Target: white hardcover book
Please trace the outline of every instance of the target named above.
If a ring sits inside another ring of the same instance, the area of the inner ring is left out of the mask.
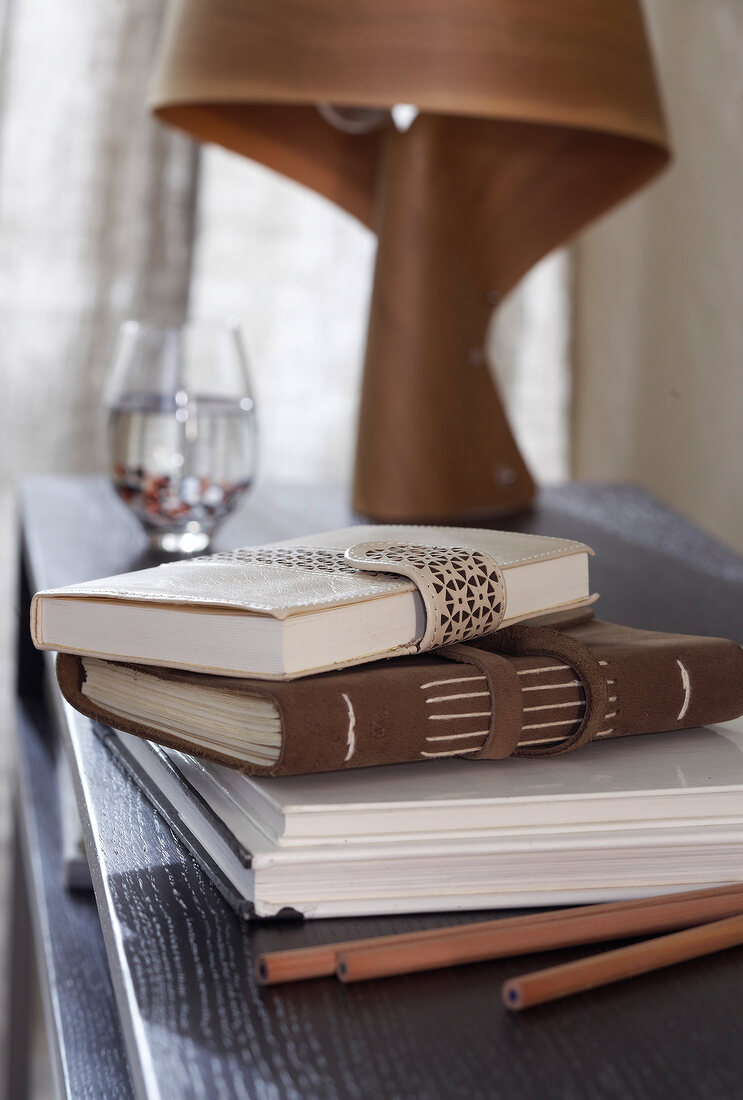
[[[647,819],[611,820],[611,799],[629,799],[632,792],[613,786],[612,770],[598,770],[608,745],[597,745],[594,767],[605,792],[544,791],[543,800],[555,802],[596,796],[591,821],[567,827],[468,829],[469,806],[455,790],[444,796],[445,776],[453,774],[448,763],[417,770],[410,781],[419,780],[421,805],[430,816],[432,831],[335,838],[324,842],[282,845],[264,829],[265,820],[248,805],[239,812],[233,799],[231,807],[207,785],[184,782],[186,758],[169,755],[139,738],[117,733],[125,755],[129,753],[150,793],[192,851],[203,854],[250,913],[264,918],[292,911],[307,917],[316,917],[574,904],[645,896],[743,879],[743,821],[729,812],[729,795],[743,792],[743,724],[739,721],[666,739],[668,756],[679,764],[678,782],[652,789],[637,782]],[[712,783],[692,760],[684,761],[684,744],[693,745],[705,739],[720,750],[720,763],[729,751],[725,782]],[[442,831],[435,817],[435,802],[453,808],[458,800],[462,827]],[[677,795],[675,817],[653,813],[656,792]],[[434,801],[427,773],[438,772],[442,788]],[[328,812],[349,813],[349,798]],[[393,814],[399,803],[383,797],[379,799]],[[319,812],[321,803],[306,797],[304,803]],[[555,771],[562,771],[565,760],[551,763]],[[404,809],[416,800],[410,797],[398,806]],[[249,780],[278,786],[278,780]]]

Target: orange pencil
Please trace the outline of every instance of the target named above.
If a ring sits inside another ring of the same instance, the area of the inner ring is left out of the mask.
[[[559,912],[551,914],[551,919],[526,925],[515,923],[509,926],[462,929],[460,935],[389,945],[373,945],[347,949],[338,953],[336,973],[341,981],[350,982],[410,973],[614,939],[629,938],[702,924],[725,917],[743,914],[743,893],[687,900],[678,899],[639,908],[597,912],[594,907],[586,907],[578,915],[562,916]]]
[[[743,914],[604,953],[585,959],[514,978],[503,984],[502,993],[504,1003],[510,1010],[519,1010],[665,967],[732,947],[743,943]]]

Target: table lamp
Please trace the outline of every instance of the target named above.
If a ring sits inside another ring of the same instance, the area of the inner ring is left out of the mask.
[[[378,242],[359,415],[353,501],[356,510],[379,521],[466,519],[518,510],[533,499],[534,484],[512,436],[482,348],[492,308],[539,259],[656,174],[668,159],[666,134],[638,0],[261,0],[171,0],[155,70],[152,103],[157,116],[202,140],[219,143],[317,190],[377,232]]]

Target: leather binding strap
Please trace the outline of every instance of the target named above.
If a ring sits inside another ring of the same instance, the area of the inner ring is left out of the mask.
[[[573,637],[550,628],[524,625],[508,627],[490,640],[499,653],[515,656],[541,656],[552,657],[569,665],[581,681],[585,695],[585,706],[584,717],[575,733],[558,744],[539,748],[531,748],[525,745],[516,749],[514,755],[536,758],[559,755],[579,748],[589,743],[603,726],[609,707],[609,690],[606,677],[597,659],[588,647]]]
[[[550,628],[539,626],[517,625],[503,629],[483,640],[487,647],[456,645],[440,650],[438,656],[474,665],[486,676],[491,696],[491,725],[488,738],[477,758],[499,759],[511,755],[535,758],[554,756],[578,749],[591,741],[602,727],[609,708],[609,690],[607,680],[598,660],[587,646],[573,637]],[[583,719],[573,734],[557,744],[541,747],[519,746],[523,722],[523,708],[521,690],[515,670],[503,655],[550,657],[570,666],[582,683],[586,703]],[[492,688],[494,678],[498,689]]]
[[[496,631],[504,617],[506,606],[506,590],[499,564],[489,554],[472,547],[442,547],[390,542],[364,542],[348,548],[344,556],[347,562],[362,570],[399,574],[412,580],[421,594],[426,614],[425,630],[413,651],[421,651],[461,642]]]
[[[485,677],[490,698],[490,724],[487,738],[478,753],[467,753],[467,759],[504,759],[515,753],[522,732],[523,718],[523,706],[521,686],[514,665],[498,653],[472,645],[454,644],[439,650],[437,656],[473,666]]]

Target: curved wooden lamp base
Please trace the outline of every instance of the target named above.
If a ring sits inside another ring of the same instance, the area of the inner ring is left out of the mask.
[[[377,191],[378,250],[370,313],[357,442],[353,504],[357,511],[378,521],[451,520],[516,511],[530,505],[535,485],[515,442],[487,364],[482,344],[495,299],[510,286],[489,282],[485,252],[493,234],[482,221],[492,216],[493,166],[470,156],[460,160],[462,123],[428,115],[418,119],[408,134],[386,133]],[[469,137],[479,139],[484,124],[474,122]]]
[[[437,320],[433,314],[426,340],[419,343],[404,365],[397,360],[404,355],[405,342],[397,342],[397,356],[383,354],[395,328],[371,329],[363,382],[353,486],[354,510],[377,521],[422,522],[462,520],[514,512],[530,506],[536,487],[514,439],[481,349],[485,324],[447,324],[447,314]],[[465,362],[462,369],[451,369],[450,362]]]
[[[486,364],[481,345],[493,306],[540,259],[657,172],[667,159],[666,149],[610,134],[570,127],[431,114],[419,116],[405,135],[389,127],[382,133],[373,224],[379,240],[360,408],[353,504],[359,512],[379,520],[442,520],[513,511],[529,504],[535,488],[513,438]]]

